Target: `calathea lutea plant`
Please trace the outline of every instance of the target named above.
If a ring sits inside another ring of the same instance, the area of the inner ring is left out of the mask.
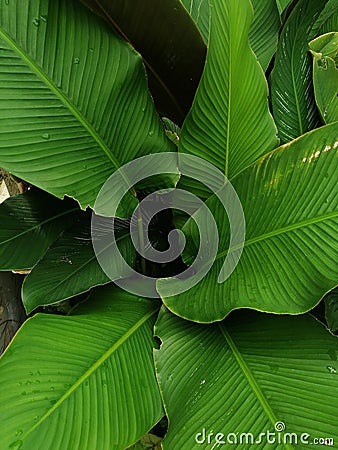
[[[330,331],[337,331],[337,292],[320,301],[336,284],[338,102],[337,95],[338,5],[336,0],[181,0],[123,0],[0,0],[0,166],[31,185],[27,193],[9,198],[0,206],[0,270],[29,270],[22,287],[22,301],[29,316],[0,359],[0,450],[108,450],[134,448],[194,449],[203,448],[312,448],[337,442],[338,341]],[[150,249],[157,251],[157,258],[147,258]]]

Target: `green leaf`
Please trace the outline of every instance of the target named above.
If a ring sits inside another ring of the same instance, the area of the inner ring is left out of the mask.
[[[154,372],[152,351],[155,344],[152,334],[153,325],[157,312],[157,303],[135,297],[110,286],[93,292],[91,301],[76,309],[71,317],[39,314],[28,320],[20,330],[0,361],[0,384],[7,387],[0,392],[1,410],[0,432],[2,448],[44,449],[100,450],[104,449],[121,450],[139,440],[163,415],[161,400]]]
[[[281,317],[243,311],[234,313],[223,323],[205,326],[183,321],[163,309],[154,330],[162,341],[161,350],[155,350],[155,361],[157,376],[169,422],[169,429],[162,444],[164,450],[187,448],[194,450],[215,448],[215,435],[222,432],[226,448],[255,448],[287,449],[316,447],[301,442],[301,436],[307,432],[308,443],[313,442],[313,438],[330,437],[336,442],[338,438],[336,416],[338,397],[331,394],[338,389],[338,367],[337,363],[338,341],[320,324],[308,315],[297,317]],[[290,436],[286,433],[297,433],[299,445],[290,445]],[[285,433],[278,433],[274,427],[280,421],[285,425]],[[276,441],[267,440],[267,431],[275,434]],[[278,445],[278,435],[282,443],[285,435],[285,445]],[[203,443],[203,428],[207,434]],[[207,436],[212,432],[209,444]]]
[[[87,291],[92,287],[108,283],[112,280],[102,270],[96,258],[91,239],[90,215],[83,214],[71,229],[67,230],[48,250],[24,281],[22,290],[23,302],[27,311],[30,312],[38,306],[53,304]],[[116,230],[116,238],[124,259],[130,266],[134,266],[135,250],[129,238],[129,225]],[[111,273],[116,273],[116,278],[120,278],[130,273],[123,273],[126,269],[121,264],[119,259],[110,258],[111,263],[117,265],[114,268],[110,267]]]
[[[20,0],[1,3],[0,19],[0,165],[11,172],[59,197],[66,194],[77,199],[82,207],[92,206],[101,187],[113,172],[129,161],[146,154],[170,150],[175,148],[165,136],[164,129],[157,116],[147,88],[145,72],[141,58],[127,43],[115,35],[104,23],[76,0],[33,0],[29,2]]]
[[[320,125],[320,120],[314,99],[312,83],[311,57],[308,52],[308,42],[314,37],[318,30],[314,25],[328,0],[300,0],[291,13],[282,31],[276,55],[275,65],[271,77],[271,95],[273,111],[281,142],[285,143]]]
[[[336,288],[330,292],[325,298],[324,300],[325,304],[325,316],[329,329],[333,332],[337,332],[338,330],[338,288]]]
[[[42,191],[33,189],[23,194],[8,198],[5,202],[0,205],[0,221],[1,225],[0,230],[0,270],[22,270],[31,268],[45,253],[49,246],[57,239],[61,232],[72,224],[76,219],[79,209],[74,202],[69,199],[62,201]]]
[[[267,69],[273,56],[276,52],[277,48],[278,36],[281,25],[280,17],[277,5],[275,0],[251,0],[254,10],[254,19],[249,34],[250,44],[260,63],[264,71]]]
[[[331,32],[323,35],[311,41],[309,45],[313,56],[313,79],[316,102],[324,122],[326,123],[330,123],[338,120],[338,71],[335,60],[338,52],[338,33]]]
[[[211,27],[209,47],[205,69],[191,110],[182,128],[179,148],[181,152],[188,153],[201,157],[212,163],[228,177],[232,177],[266,152],[277,146],[276,129],[268,108],[268,93],[267,84],[260,66],[248,43],[248,32],[254,15],[249,0],[239,2],[234,0],[222,1],[211,2]]]
[[[176,123],[181,124],[189,110],[204,66],[206,47],[198,30],[187,12],[179,0],[131,0],[81,0],[89,7],[103,16],[125,39],[129,41],[142,56],[147,69],[150,90],[153,96],[156,105],[161,114],[171,118]]]
[[[300,138],[269,153],[231,180],[242,204],[246,222],[246,238],[240,261],[232,275],[222,284],[217,279],[222,272],[224,260],[228,252],[232,254],[237,248],[229,248],[230,231],[226,212],[215,196],[206,202],[218,226],[220,240],[217,256],[212,268],[200,282],[183,294],[172,296],[170,282],[164,279],[158,281],[157,288],[166,306],[179,316],[200,322],[209,322],[223,319],[231,310],[246,307],[268,312],[298,314],[310,310],[337,282],[337,266],[331,262],[336,259],[336,242],[338,207],[338,196],[336,178],[338,135],[337,124],[330,124],[308,133]],[[188,239],[198,243],[199,235],[192,217],[182,229]],[[182,286],[189,283],[190,279],[181,281]]]
[[[328,56],[334,59],[337,55],[338,51],[338,32],[331,32],[320,36],[313,40],[309,44],[310,50],[314,53],[320,53],[323,57]]]

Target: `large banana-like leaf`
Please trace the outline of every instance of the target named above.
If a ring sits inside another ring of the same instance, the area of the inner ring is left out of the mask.
[[[148,92],[145,72],[141,58],[127,43],[115,35],[104,22],[89,11],[77,0],[19,0],[0,2],[0,165],[4,168],[59,197],[66,194],[77,199],[83,208],[93,204],[101,187],[110,175],[125,163],[141,155],[168,150],[174,148],[165,135]]]
[[[198,30],[193,21],[182,6],[179,0],[113,0],[82,0],[82,2],[107,19],[112,26],[139,51],[142,56],[147,69],[150,90],[158,110],[164,115],[168,116],[177,123],[181,124],[189,110],[202,72],[205,59],[206,47]]]
[[[234,0],[211,1],[211,24],[209,46],[205,69],[190,112],[182,128],[179,148],[181,152],[190,153],[205,159],[213,164],[218,168],[228,177],[233,176],[242,170],[260,156],[277,146],[276,129],[268,108],[268,93],[267,84],[262,70],[256,58],[249,45],[248,34],[253,16],[252,8],[249,0],[238,1]]]
[[[244,307],[276,313],[302,313],[312,308],[322,296],[336,285],[338,275],[335,263],[338,209],[338,197],[336,177],[338,142],[338,126],[334,123],[315,130],[290,143],[285,145],[266,155],[236,177],[231,180],[242,204],[246,222],[246,240],[240,261],[232,275],[223,283],[217,282],[228,250],[231,255],[237,248],[229,248],[230,233],[226,212],[215,196],[206,202],[218,225],[220,240],[216,259],[211,270],[198,284],[183,294],[173,296],[167,280],[158,280],[158,289],[167,307],[179,316],[202,322],[209,322],[222,319],[233,309]],[[192,217],[182,229],[189,240],[193,239],[198,245],[199,235]],[[189,285],[189,280],[181,280],[182,286]],[[200,245],[209,245],[204,241]]]
[[[56,303],[87,291],[92,287],[109,283],[113,278],[108,278],[101,268],[96,258],[91,239],[90,217],[83,214],[73,227],[65,232],[48,250],[24,281],[22,290],[23,302],[27,311],[30,312],[38,306]],[[135,250],[130,239],[128,226],[116,230],[116,239],[121,253],[130,266],[134,266]],[[115,273],[116,279],[130,274],[125,272],[125,268],[118,259],[110,258],[111,264],[115,264],[114,268],[110,267],[111,274]]]
[[[283,30],[279,42],[274,69],[271,78],[271,93],[274,116],[282,143],[285,143],[320,125],[320,118],[315,104],[312,83],[312,70],[311,57],[308,51],[308,43],[318,31],[314,25],[328,0],[300,0],[291,13]]]
[[[261,449],[269,448],[287,450],[298,448],[315,449],[314,439],[331,438],[330,445],[338,440],[337,418],[338,398],[334,393],[338,388],[338,339],[333,336],[319,323],[308,315],[297,317],[282,317],[243,311],[234,313],[224,323],[205,326],[186,322],[163,310],[154,329],[162,341],[161,350],[155,350],[155,365],[164,405],[169,421],[169,430],[163,441],[163,450],[180,449],[197,450],[201,448],[211,450],[215,448]],[[216,436],[219,432],[218,439],[224,442],[216,447]],[[267,431],[271,433],[268,441]]]
[[[23,194],[8,198],[5,202],[0,205],[0,270],[19,270],[31,268],[44,254],[50,245],[57,239],[60,234],[76,220],[79,210],[75,202],[71,201],[70,199],[62,201],[40,190],[34,189]]]
[[[152,333],[157,310],[157,303],[135,297],[110,286],[93,292],[91,300],[78,308],[71,316],[37,315],[26,322],[0,360],[0,377],[2,389],[0,395],[0,417],[1,449],[36,450],[40,449],[103,450],[123,450],[144,435],[163,415],[160,395],[155,377],[152,350],[155,344]]]
[[[338,52],[338,32],[331,32],[323,35],[310,42],[309,46],[313,55],[313,80],[315,96],[317,105],[323,120],[326,123],[330,123],[338,120],[338,71],[336,65],[336,60]]]

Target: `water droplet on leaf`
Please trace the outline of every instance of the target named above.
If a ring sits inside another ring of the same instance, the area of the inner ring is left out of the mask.
[[[328,371],[331,373],[336,374],[337,372],[335,368],[331,366],[327,366]]]
[[[69,264],[72,265],[72,261],[66,256],[65,256],[61,258],[61,261]],[[61,374],[60,372],[59,374]]]
[[[48,133],[44,133],[42,136],[43,139],[48,140],[50,139],[50,134]]]

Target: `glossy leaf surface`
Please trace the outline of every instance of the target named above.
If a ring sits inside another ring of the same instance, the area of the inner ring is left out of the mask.
[[[7,388],[2,389],[0,395],[1,404],[0,417],[1,442],[2,448],[19,448],[23,450],[43,448],[47,449],[58,448],[77,450],[89,449],[96,450],[108,449],[123,450],[143,436],[163,415],[160,396],[154,373],[152,350],[155,345],[152,334],[153,325],[157,312],[157,304],[144,299],[134,297],[111,286],[94,291],[90,300],[75,310],[71,316],[63,316],[39,314],[28,320],[20,330],[0,360],[0,383]]]
[[[232,177],[266,152],[275,148],[278,144],[275,126],[268,108],[268,93],[267,84],[262,70],[248,43],[248,35],[253,16],[253,12],[249,0],[238,2],[234,0],[228,1],[223,0],[216,2],[212,2],[211,26],[209,48],[204,72],[194,100],[193,106],[182,128],[179,147],[180,151],[198,156],[212,163],[227,177]]]
[[[338,196],[336,178],[338,143],[338,126],[334,123],[308,133],[300,138],[269,153],[231,180],[243,207],[246,224],[246,235],[243,252],[236,268],[230,277],[222,284],[218,280],[226,255],[236,250],[228,247],[230,233],[226,211],[214,196],[206,202],[217,223],[219,238],[218,254],[211,270],[197,285],[180,295],[171,296],[170,284],[165,279],[159,280],[157,286],[166,306],[179,316],[200,322],[209,322],[222,319],[233,309],[246,307],[268,312],[296,314],[305,312],[315,306],[322,296],[337,284],[337,266],[331,262],[336,260],[336,237],[338,229]],[[184,234],[198,246],[199,234],[191,218],[183,228]],[[195,256],[191,246],[186,248],[185,257],[190,264],[190,257]],[[190,281],[181,280],[182,286]]]
[[[0,3],[0,166],[28,181],[61,198],[66,194],[77,199],[82,207],[92,206],[102,185],[113,172],[127,162],[145,154],[170,150],[173,146],[165,136],[163,127],[158,118],[148,91],[145,73],[141,58],[130,45],[118,37],[98,18],[76,0],[33,0],[28,2],[21,0]]]
[[[279,42],[274,67],[271,78],[271,93],[273,113],[282,143],[286,143],[321,124],[320,119],[314,100],[312,81],[312,65],[311,56],[308,51],[308,42],[314,38],[320,27],[319,18],[328,0],[319,1],[315,0],[300,0],[292,11],[282,31]],[[321,22],[328,18],[323,16]]]
[[[307,315],[296,317],[282,317],[243,311],[234,313],[222,323],[204,326],[182,320],[162,309],[155,330],[162,342],[160,350],[155,350],[156,370],[169,423],[169,430],[163,441],[163,449],[188,448],[192,450],[216,448],[216,434],[225,448],[274,448],[280,450],[308,447],[314,449],[313,438],[331,438],[335,442],[338,438],[335,416],[338,405],[337,396],[331,394],[338,390],[338,340],[313,318]],[[289,433],[296,433],[298,440],[293,435],[291,443]],[[308,439],[301,443],[301,436]],[[270,431],[270,441],[266,438]]]

